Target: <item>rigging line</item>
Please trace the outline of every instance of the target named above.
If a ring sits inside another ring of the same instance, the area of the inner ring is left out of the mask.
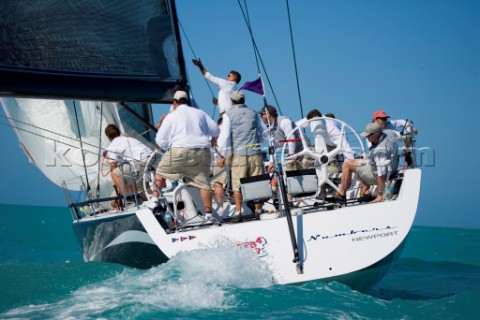
[[[13,118],[0,115],[0,116],[17,123],[23,124],[27,126],[47,132],[63,138],[75,141],[77,141],[77,139],[58,133],[52,131],[35,125],[24,122],[20,120],[13,119]],[[12,128],[36,135],[40,137],[48,139],[57,142],[62,143],[66,145],[71,146],[66,143],[60,141],[53,138],[47,137],[19,127],[18,126],[14,126],[8,123],[7,124],[3,124]],[[84,144],[92,147],[96,148],[99,146],[86,142],[84,142]],[[77,148],[79,147],[74,147]]]
[[[123,102],[119,102],[119,103],[123,108],[125,110],[128,112],[138,120],[144,125],[148,128],[149,128],[155,131],[156,133],[157,129],[141,115],[139,114],[134,110],[125,102],[121,101]]]
[[[103,101],[101,101],[100,108],[100,119],[99,134],[98,153],[98,171],[99,171],[97,179],[97,189],[96,187],[97,194],[97,198],[99,197],[100,187],[100,174],[101,158],[100,153],[101,155],[102,136],[102,131],[103,111]]]
[[[76,122],[78,131],[80,146],[81,153],[82,155],[83,165],[85,173],[85,177],[87,185],[87,195],[89,190],[91,190],[89,182],[88,177],[87,171],[85,163],[85,156],[83,146],[80,129],[75,101],[73,99],[73,104],[75,115]]]
[[[253,35],[252,26],[250,18],[247,4],[246,0],[244,0],[244,4],[246,15],[246,19],[247,27],[249,31],[250,35]],[[255,49],[253,37],[251,37],[252,43],[252,48],[254,52],[256,62],[257,70],[258,73],[262,82],[262,88],[264,87],[263,82],[261,78],[261,73],[258,56],[257,52]],[[267,106],[266,93],[264,89],[263,96],[264,107],[266,107]],[[239,0],[238,1],[240,8],[241,6]],[[277,100],[277,104],[278,106],[278,102]],[[281,110],[279,110],[280,112],[281,114]],[[273,88],[272,91],[273,93]],[[275,95],[274,96],[276,99]]]
[[[248,28],[250,34],[253,34],[251,23],[250,19],[247,5],[246,0],[244,0],[244,4],[246,15],[247,28]],[[252,48],[254,52],[257,67],[257,71],[260,75],[261,72],[257,53],[253,44],[253,37],[252,39]],[[239,1],[241,0],[237,0]],[[239,4],[240,6],[240,3]]]
[[[259,60],[263,70],[264,70],[265,78],[266,78],[273,96],[276,103],[277,108],[280,114],[282,114],[281,108],[271,82],[269,76],[262,58],[259,50],[252,33],[250,29],[249,28],[249,32],[254,48],[254,50],[257,52]],[[239,4],[240,9],[244,18],[244,20],[247,25],[247,30],[248,28],[248,23],[245,12],[244,12],[243,8],[240,3],[239,0],[237,0]]]
[[[80,149],[78,146],[72,145],[65,142],[48,137],[19,127],[13,126],[7,123],[2,123],[0,122],[1,125],[7,126],[14,129],[28,133],[29,133],[35,136],[58,143],[63,145],[68,146],[75,149]],[[94,152],[88,151],[85,151],[91,153],[89,154],[97,155]],[[102,151],[104,151],[107,149],[101,148]],[[90,145],[96,147],[98,146]],[[99,153],[101,154],[97,154],[100,155],[103,153]],[[92,173],[96,173],[94,172],[92,171]]]
[[[44,136],[40,134],[34,132],[18,127],[10,125],[11,124],[0,123],[1,124],[7,126],[8,126],[17,130],[32,134],[33,135],[55,142],[77,149],[80,147],[72,145],[65,142],[60,141],[50,137]],[[87,151],[88,152],[94,154],[93,152]],[[90,145],[96,147],[98,146]],[[85,144],[89,145],[86,143],[85,143]]]
[[[198,59],[195,53],[187,35],[184,29],[182,23],[181,25],[180,19],[177,18],[177,21],[184,36],[189,48],[192,53],[192,54],[196,61]],[[213,98],[215,98],[215,95],[208,81],[205,77],[203,77],[206,84]],[[212,117],[213,118],[215,114],[216,109],[214,106],[214,111]]]
[[[4,123],[6,122],[0,122],[0,125],[2,125],[21,131],[55,142],[68,146],[79,149],[79,147],[67,143],[54,138],[39,134],[17,126],[12,125],[10,122]],[[52,131],[35,125],[31,124],[9,117],[0,114],[0,118],[4,118],[13,122],[23,124],[32,128],[38,129],[72,141],[78,141],[77,139],[58,133]],[[87,142],[83,142],[83,145],[90,146],[94,148],[99,148],[100,151],[105,151],[106,149],[93,144]],[[141,136],[151,131],[150,129],[138,134]],[[88,153],[95,154],[92,152],[87,150]]]
[[[304,116],[302,102],[300,90],[299,80],[297,66],[296,56],[294,42],[293,35],[291,18],[289,5],[289,1],[287,0],[286,1],[287,11],[288,15],[289,27],[290,32],[291,44],[293,55],[294,64],[297,87],[298,96],[300,105],[301,117],[303,120]]]
[[[179,19],[177,19],[179,25],[186,40],[191,52],[192,52],[193,57],[197,60],[198,59],[195,53],[187,35]],[[208,87],[210,92],[213,97],[215,96],[213,91],[208,81],[204,78],[205,81]]]

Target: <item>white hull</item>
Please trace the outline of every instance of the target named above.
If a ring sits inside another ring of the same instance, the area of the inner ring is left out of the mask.
[[[357,289],[367,288],[382,278],[393,261],[397,259],[413,223],[418,203],[421,175],[420,169],[410,169],[405,171],[402,185],[396,200],[372,204],[355,205],[327,211],[316,211],[309,209],[302,215],[293,216],[293,222],[303,273],[298,273],[296,266],[292,261],[294,258],[287,220],[285,217],[269,220],[257,220],[235,224],[212,225],[207,227],[198,228],[167,234],[149,208],[138,209],[135,214],[148,236],[144,244],[152,248],[156,247],[165,261],[180,252],[198,249],[222,239],[232,240],[232,249],[239,245],[251,248],[268,264],[275,282],[280,284],[295,283],[317,280],[337,280],[348,284]],[[82,218],[73,224],[79,225],[103,218]],[[98,255],[96,259],[93,255],[91,260],[106,261]],[[87,243],[83,242],[84,256]],[[83,236],[78,232],[76,237]],[[133,263],[122,263],[135,266]],[[117,239],[115,244],[122,242]]]

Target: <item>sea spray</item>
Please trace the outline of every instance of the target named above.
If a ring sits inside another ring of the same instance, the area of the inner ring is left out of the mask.
[[[9,317],[24,317],[31,318],[40,313],[45,317],[68,319],[89,317],[96,318],[126,312],[128,318],[158,312],[175,310],[185,312],[192,312],[207,309],[225,310],[236,306],[238,302],[235,296],[236,288],[264,288],[273,285],[273,280],[266,264],[252,249],[241,246],[232,245],[231,240],[219,239],[216,242],[189,252],[182,252],[173,257],[167,263],[148,270],[125,269],[114,276],[99,282],[86,285],[73,292],[63,300],[39,306],[27,306],[15,309],[3,315]]]

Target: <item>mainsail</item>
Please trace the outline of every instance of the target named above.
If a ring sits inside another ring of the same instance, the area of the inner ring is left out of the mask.
[[[58,98],[111,101],[158,102],[170,102],[175,90],[186,86],[186,81],[175,7],[173,1],[165,0],[84,0],[80,1],[36,0],[2,1],[0,8],[0,96]]]
[[[110,177],[104,177],[101,172],[102,152],[110,143],[104,134],[104,128],[111,123],[117,124],[121,131],[137,138],[153,147],[152,115],[150,103],[171,103],[175,90],[187,88],[185,69],[174,2],[169,0],[84,0],[80,1],[36,0],[1,1],[0,8],[0,79],[0,101],[21,145],[31,161],[55,184],[64,185],[71,190],[100,190],[101,196],[109,196],[113,190]]]

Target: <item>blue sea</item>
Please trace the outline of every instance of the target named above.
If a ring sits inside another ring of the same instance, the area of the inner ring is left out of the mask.
[[[70,213],[66,208],[7,205],[0,205],[0,319],[390,319],[477,319],[480,311],[480,230],[421,227],[413,227],[401,258],[382,281],[367,292],[357,292],[339,283],[312,282],[300,285],[276,285],[271,282],[265,269],[247,255],[231,254],[232,250],[223,246],[176,256],[167,263],[149,270],[137,270],[113,264],[87,263],[83,261],[71,227]]]

